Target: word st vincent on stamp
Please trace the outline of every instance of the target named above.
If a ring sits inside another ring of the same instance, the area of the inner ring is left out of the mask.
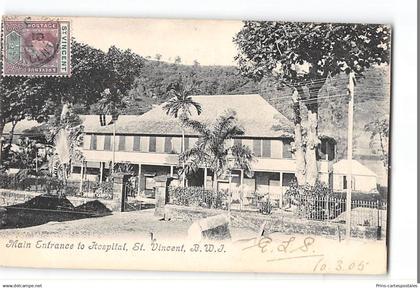
[[[70,30],[71,28],[69,20],[49,17],[32,17],[10,16],[4,16],[2,20],[3,32],[3,49],[2,53],[3,57],[3,76],[70,76],[71,72],[71,41]]]

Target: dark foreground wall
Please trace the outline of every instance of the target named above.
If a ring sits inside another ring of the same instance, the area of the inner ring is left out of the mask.
[[[345,224],[341,223],[301,219],[298,219],[292,215],[288,214],[274,213],[270,215],[264,215],[256,212],[238,211],[231,211],[231,226],[253,230],[257,233],[265,220],[267,222],[266,229],[268,233],[278,232],[290,235],[294,234],[313,235],[321,235],[344,239],[345,235]],[[189,207],[173,205],[166,205],[166,209],[169,219],[177,221],[192,222],[202,218],[208,217],[220,214],[227,214],[227,210],[210,209],[198,207]],[[371,239],[378,239],[378,230],[376,226],[373,227],[353,226],[351,232],[352,237]],[[385,239],[386,231],[384,226],[380,231],[380,238]]]

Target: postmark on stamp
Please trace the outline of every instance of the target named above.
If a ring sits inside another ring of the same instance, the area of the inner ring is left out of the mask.
[[[3,62],[3,76],[70,76],[71,72],[71,48],[70,21],[64,19],[40,17],[4,16],[2,20],[3,28],[2,50]]]

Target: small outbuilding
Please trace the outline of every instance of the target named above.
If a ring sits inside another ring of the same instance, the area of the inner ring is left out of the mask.
[[[334,191],[339,192],[345,192],[349,184],[348,175],[351,162],[352,182],[351,180],[353,191],[365,193],[377,191],[377,175],[371,170],[356,160],[348,161],[350,160],[340,160],[333,165],[333,185]]]

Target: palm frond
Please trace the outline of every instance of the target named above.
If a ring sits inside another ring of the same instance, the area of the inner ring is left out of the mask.
[[[208,127],[204,124],[196,120],[186,119],[184,119],[183,123],[186,127],[190,127],[191,128],[202,135],[203,137],[208,138],[210,137],[211,133],[211,132]]]
[[[242,145],[236,144],[232,146],[232,154],[235,158],[235,166],[241,169],[243,169],[247,176],[251,177],[253,173],[252,170],[251,164],[255,159],[253,154],[249,147],[244,145]]]

